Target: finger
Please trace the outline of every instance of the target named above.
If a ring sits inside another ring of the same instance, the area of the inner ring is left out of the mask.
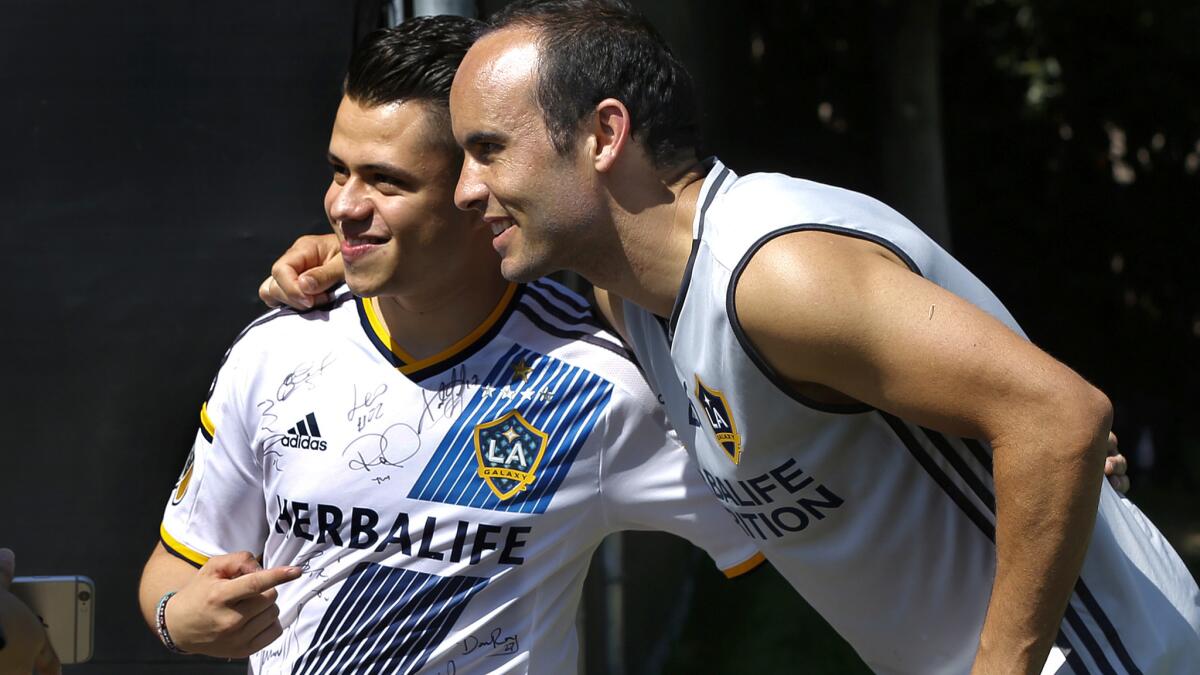
[[[1126,474],[1128,467],[1126,459],[1123,455],[1114,455],[1116,456],[1107,457],[1105,461],[1105,475],[1110,476],[1122,476]]]
[[[248,644],[254,640],[260,633],[268,628],[279,619],[280,610],[277,604],[271,603],[263,608],[254,615],[248,617],[244,625],[239,632],[243,640]]]
[[[335,235],[307,235],[299,238],[272,266],[272,275],[287,304],[294,306],[298,303],[309,300],[311,296],[329,288],[341,278],[340,246]],[[305,281],[302,288],[300,278],[301,274],[331,263],[335,257],[338,261],[324,271]]]
[[[259,651],[273,642],[282,634],[282,627],[277,618],[251,639],[247,646],[248,653],[251,654]]]
[[[34,664],[35,668],[35,672],[39,675],[61,675],[61,663],[48,639],[47,639]]]
[[[343,259],[339,253],[316,267],[307,270],[300,274],[298,282],[299,288],[309,297],[328,290],[344,280],[345,275],[344,270]]]
[[[1131,486],[1131,482],[1128,476],[1121,475],[1117,476],[1109,476],[1108,479],[1113,488],[1122,494],[1126,494],[1129,490]]]
[[[270,606],[275,604],[278,598],[278,592],[276,588],[271,588],[261,593],[243,598],[236,603],[233,608],[246,616],[253,616],[260,613]]]
[[[319,263],[315,261],[310,263],[303,257],[299,257],[294,253],[294,249],[289,249],[283,256],[274,263],[271,269],[271,282],[268,288],[269,295],[276,300],[276,304],[286,304],[298,309],[307,309],[311,307],[311,301],[299,286],[299,272]]]
[[[1114,433],[1110,431],[1108,438],[1108,455],[1114,455],[1119,454],[1118,443],[1117,437]]]
[[[201,567],[200,574],[215,577],[221,579],[233,579],[243,576],[249,572],[257,571],[259,567],[253,554],[247,551],[242,551],[212,557]]]
[[[235,600],[241,600],[264,592],[278,585],[295,579],[300,576],[301,568],[293,566],[285,566],[261,570],[230,580],[229,597]]]
[[[280,301],[275,298],[272,294],[272,290],[275,285],[273,278],[267,277],[260,285],[258,292],[260,300],[269,307],[273,308],[280,306]]]
[[[15,574],[15,554],[11,549],[5,548],[0,548],[0,589],[8,589],[11,585],[12,580]]]

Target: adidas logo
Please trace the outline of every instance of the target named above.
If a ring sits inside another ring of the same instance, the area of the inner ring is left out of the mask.
[[[296,423],[292,428],[288,429],[284,437],[280,440],[280,444],[286,447],[323,451],[327,450],[327,442],[321,438],[315,414],[310,412],[301,420]]]

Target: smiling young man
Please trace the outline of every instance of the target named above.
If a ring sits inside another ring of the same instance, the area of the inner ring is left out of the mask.
[[[684,443],[696,454],[711,490],[772,562],[876,671],[888,673],[1181,672],[1200,660],[1200,592],[1179,558],[1144,515],[1100,480],[1112,408],[1102,393],[1027,341],[1010,314],[983,284],[897,212],[861,194],[778,175],[738,175],[718,161],[697,162],[695,112],[688,76],[650,25],[617,2],[560,0],[510,4],[468,53],[450,95],[454,135],[467,152],[456,195],[459,206],[484,213],[506,278],[525,281],[558,269],[574,270],[598,286],[597,302],[632,345]],[[288,296],[296,293],[294,269],[276,277]]]
[[[468,18],[423,18],[369,36],[353,55],[327,153],[334,174],[324,204],[337,237],[350,289],[311,313],[275,310],[246,327],[227,354],[201,412],[201,424],[191,456],[165,510],[160,539],[143,573],[139,602],[147,621],[169,648],[218,656],[249,656],[254,673],[571,673],[577,666],[576,612],[590,556],[606,534],[627,528],[671,531],[698,544],[731,576],[755,567],[763,558],[707,489],[695,464],[669,432],[658,404],[620,342],[597,325],[582,298],[549,280],[509,283],[500,276],[489,229],[476,214],[456,210],[451,198],[462,156],[450,136],[447,100],[452,74],[479,26]]]

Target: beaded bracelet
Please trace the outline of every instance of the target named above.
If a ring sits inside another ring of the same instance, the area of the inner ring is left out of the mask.
[[[185,654],[188,653],[181,649],[175,644],[168,631],[165,618],[165,612],[167,603],[176,593],[176,591],[169,591],[163,595],[158,603],[156,611],[156,629],[162,643],[170,652],[177,654]]]

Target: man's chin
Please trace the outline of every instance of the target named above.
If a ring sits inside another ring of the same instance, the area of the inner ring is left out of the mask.
[[[545,275],[536,267],[513,257],[507,257],[501,260],[501,273],[504,278],[509,281],[519,283],[529,283]]]

